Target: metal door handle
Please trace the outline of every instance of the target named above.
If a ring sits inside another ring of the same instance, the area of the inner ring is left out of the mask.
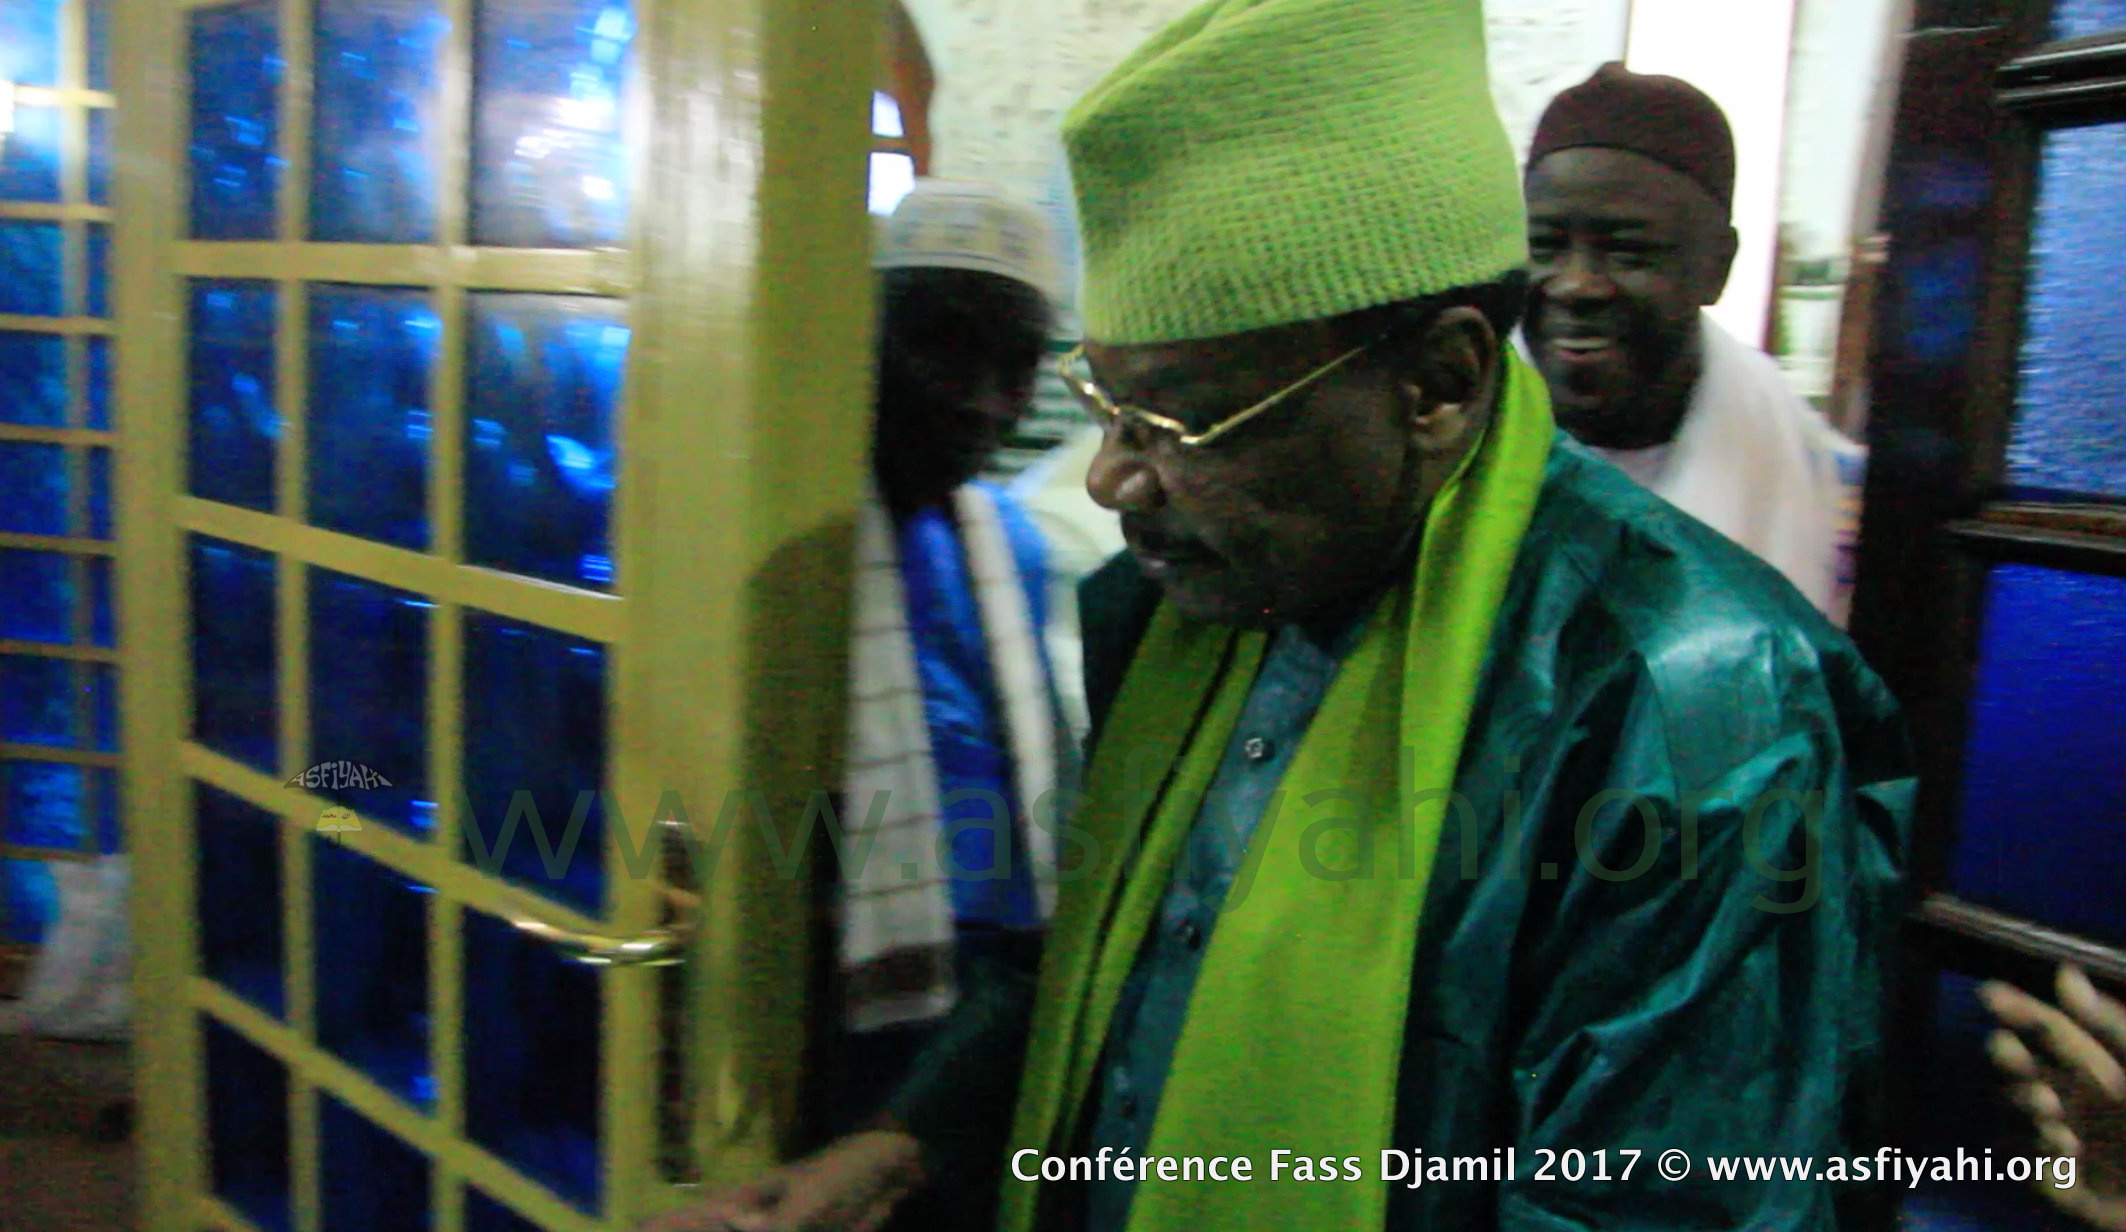
[[[696,930],[697,910],[685,909],[669,923],[633,936],[612,936],[564,928],[529,916],[513,916],[509,921],[516,930],[560,951],[565,959],[585,965],[604,967],[666,967],[684,964]],[[675,830],[683,825],[674,819],[656,823]]]

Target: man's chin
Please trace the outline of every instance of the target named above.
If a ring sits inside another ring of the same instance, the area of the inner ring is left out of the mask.
[[[1279,623],[1273,611],[1265,608],[1259,600],[1249,600],[1212,585],[1206,585],[1194,579],[1169,577],[1159,581],[1165,597],[1181,615],[1192,621],[1242,628],[1273,628]]]

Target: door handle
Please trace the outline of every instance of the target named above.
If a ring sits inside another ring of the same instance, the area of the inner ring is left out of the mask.
[[[519,932],[557,949],[568,961],[590,966],[644,968],[670,967],[684,964],[696,931],[698,907],[684,904],[692,898],[687,895],[677,916],[668,923],[631,936],[615,936],[566,928],[526,915],[510,916],[509,923]],[[684,825],[674,819],[656,823],[677,833]]]

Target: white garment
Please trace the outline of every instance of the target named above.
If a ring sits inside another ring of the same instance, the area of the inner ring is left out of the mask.
[[[89,863],[54,863],[51,870],[59,891],[59,915],[40,946],[18,1005],[0,1005],[0,1034],[27,1034],[60,1039],[109,1041],[123,1039],[128,1034],[131,974],[131,940],[128,928],[128,857],[114,854]]]
[[[1676,437],[1666,446],[1640,451],[1596,451],[1616,462],[1645,487],[1719,531],[1778,569],[1817,607],[1842,627],[1849,611],[1865,449],[1846,438],[1794,392],[1774,360],[1741,343],[1708,316],[1701,318],[1702,373]]]
[[[1081,743],[1089,731],[1090,720],[1084,687],[1077,593],[1078,583],[1126,548],[1117,514],[1096,504],[1087,492],[1087,475],[1104,437],[1104,429],[1092,424],[1076,433],[1019,476],[1009,490],[1040,529],[1048,547],[1049,579],[1049,624],[1045,639],[1060,698],[1074,735]]]
[[[865,853],[852,878],[843,870],[840,960],[848,989],[846,1020],[851,1031],[867,1031],[937,1018],[952,1009],[957,993],[950,962],[956,931],[950,889],[939,856],[940,794],[891,520],[875,500],[867,500],[860,514],[850,673],[850,716],[843,824],[849,853]],[[1036,810],[1053,810],[1060,767],[1058,721],[1018,567],[992,497],[972,484],[955,493],[955,507],[1014,766],[1016,834],[1025,840],[1044,920],[1053,912],[1055,891],[1054,819]],[[891,995],[866,991],[865,973],[911,957],[899,966],[929,973],[919,981],[891,980]]]

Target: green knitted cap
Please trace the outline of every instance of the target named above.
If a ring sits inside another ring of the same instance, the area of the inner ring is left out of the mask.
[[[1066,119],[1064,132],[1079,209],[1084,265],[1081,313],[1087,338],[1117,346],[1201,339],[1333,316],[1495,279],[1526,262],[1525,213],[1516,161],[1490,95],[1481,0],[1209,0],[1142,46],[1082,99]]]

